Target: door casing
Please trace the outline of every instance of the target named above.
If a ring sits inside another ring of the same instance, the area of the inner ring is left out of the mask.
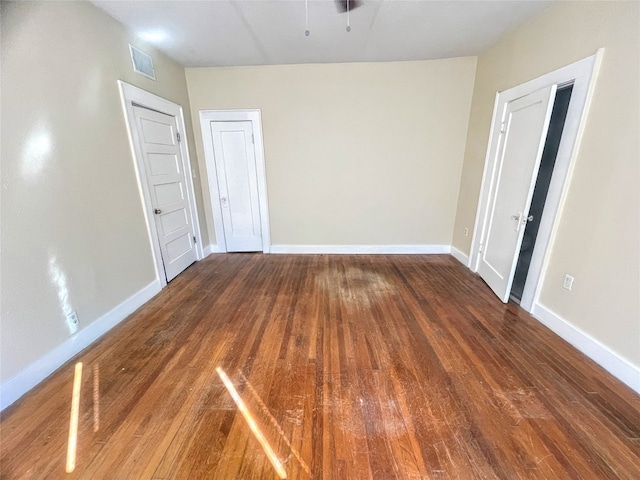
[[[204,258],[201,234],[197,212],[193,182],[193,175],[188,151],[183,111],[181,106],[156,95],[122,81],[118,81],[130,145],[132,152],[141,201],[146,222],[157,279],[163,288],[167,284],[154,216],[150,192],[146,178],[146,172],[135,119],[134,104],[175,117],[178,131],[182,139],[180,146],[183,170],[185,174],[190,213],[192,218],[196,240],[196,250],[197,260]]]
[[[200,110],[200,121],[211,204],[215,232],[216,244],[211,246],[212,252],[227,252],[226,245],[217,174],[210,123],[214,121],[224,122],[239,121],[251,121],[254,138],[255,155],[257,178],[263,253],[270,253],[270,237],[269,216],[265,162],[261,118],[261,111],[257,109],[243,109],[239,110]]]
[[[480,248],[483,243],[490,218],[488,209],[492,174],[499,145],[501,115],[507,103],[546,87],[573,84],[573,91],[542,217],[520,306],[530,313],[538,300],[548,264],[550,250],[557,231],[560,216],[565,202],[576,158],[578,154],[581,140],[599,69],[605,51],[602,47],[596,54],[502,92],[496,94],[488,145],[468,265],[472,271],[477,272],[481,255]]]

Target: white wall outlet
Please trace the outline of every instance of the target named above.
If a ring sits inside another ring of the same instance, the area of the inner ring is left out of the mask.
[[[574,278],[573,276],[566,274],[563,281],[563,288],[569,291],[571,291],[573,286]]]
[[[67,325],[69,329],[71,334],[72,334],[76,333],[78,329],[79,319],[76,311],[75,310],[66,314]]]
[[[464,236],[467,237],[469,232],[469,231],[468,227],[465,227],[464,230]]]

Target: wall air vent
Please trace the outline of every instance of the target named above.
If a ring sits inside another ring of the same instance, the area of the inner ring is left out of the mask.
[[[129,43],[130,52],[132,60],[133,66],[134,71],[151,79],[156,81],[152,57],[139,49],[130,44]]]

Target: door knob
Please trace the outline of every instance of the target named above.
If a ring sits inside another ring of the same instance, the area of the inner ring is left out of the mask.
[[[511,216],[511,219],[515,221],[515,227],[514,229],[517,233],[519,230],[523,219],[523,215],[520,211],[520,213]]]
[[[518,213],[520,214],[510,216],[512,217],[510,218],[516,222],[515,229],[516,233],[517,232],[519,231],[521,226],[525,226],[528,222],[533,221],[534,217],[533,215],[529,215],[528,217],[524,217],[522,213]]]
[[[154,214],[160,214],[163,212],[159,209],[154,209]]]

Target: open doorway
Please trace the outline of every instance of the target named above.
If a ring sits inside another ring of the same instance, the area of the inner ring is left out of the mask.
[[[542,216],[561,140],[573,88],[573,84],[559,87],[556,94],[544,148],[536,180],[523,238],[519,253],[510,294],[510,298],[519,304],[523,293]]]
[[[468,266],[480,275],[503,302],[509,301],[525,230],[530,217],[529,211],[537,179],[539,163],[546,144],[548,127],[555,103],[556,91],[572,86],[569,98],[556,156],[546,194],[539,193],[538,197],[543,198],[544,209],[537,216],[539,223],[534,241],[528,240],[532,247],[528,268],[521,276],[525,279],[520,301],[521,308],[531,313],[537,304],[544,278],[547,262],[570,181],[595,84],[604,52],[601,48],[596,54],[507,90],[497,92]],[[508,194],[519,197],[512,201]]]

